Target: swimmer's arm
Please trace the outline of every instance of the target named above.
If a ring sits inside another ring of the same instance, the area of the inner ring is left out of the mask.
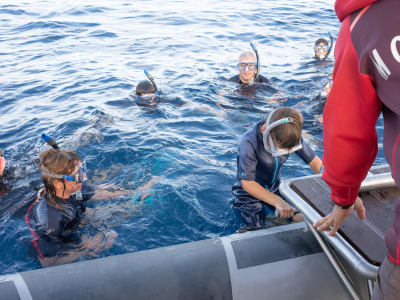
[[[294,216],[294,212],[293,208],[289,205],[280,197],[269,191],[263,187],[257,182],[252,180],[242,180],[241,181],[243,189],[252,196],[260,200],[277,208],[280,212],[280,216],[286,218]]]
[[[271,103],[275,103],[273,104],[287,102],[288,98],[282,91],[278,91],[272,95],[268,100]]]
[[[125,190],[123,189],[115,191],[111,191],[107,190],[107,188],[116,187],[111,185],[102,187],[96,188],[94,195],[92,197],[93,200],[109,200],[113,198],[117,198],[128,194],[132,194],[142,192],[150,189],[157,181],[158,177],[154,177],[145,184],[134,190]],[[140,195],[142,201],[144,199],[149,195],[148,193]]]
[[[39,259],[42,266],[42,267],[46,267],[64,264],[69,263],[76,261],[81,257],[87,253],[85,249],[80,249],[80,250],[65,252],[63,256],[46,257],[42,259],[41,258]]]
[[[313,170],[314,174],[319,174],[321,170],[322,164],[322,163],[321,159],[317,156],[315,156],[313,160],[308,164],[312,170]]]

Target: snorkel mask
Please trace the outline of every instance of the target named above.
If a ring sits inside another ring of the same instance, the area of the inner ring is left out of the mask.
[[[274,121],[273,123],[270,123],[271,118],[276,110],[276,109],[269,114],[265,124],[266,128],[263,134],[263,139],[264,147],[266,151],[272,154],[272,156],[276,157],[284,155],[287,155],[298,150],[302,148],[301,139],[299,143],[299,144],[295,146],[290,149],[282,149],[276,146],[275,145],[272,138],[271,133],[270,135],[271,130],[278,126],[288,123],[293,122],[293,118],[289,117]]]
[[[60,179],[64,179],[68,181],[74,181],[77,183],[82,183],[87,180],[87,173],[86,162],[83,160],[79,161],[74,161],[76,167],[74,172],[72,175],[54,174],[53,174],[47,170],[42,165],[40,168],[43,174],[46,176],[53,178]],[[55,150],[59,150],[59,146],[57,144],[53,139],[45,134],[42,134],[42,139]]]
[[[87,180],[86,163],[85,161],[80,161],[75,164],[76,166],[75,172],[71,175],[66,175],[52,174],[47,171],[42,165],[41,169],[42,173],[46,176],[53,178],[60,179],[64,179],[68,181],[74,181],[77,183],[82,183]]]

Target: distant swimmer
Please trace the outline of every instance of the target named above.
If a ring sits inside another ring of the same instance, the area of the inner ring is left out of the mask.
[[[275,215],[275,209],[279,210],[280,218],[287,218],[294,217],[294,209],[279,195],[280,174],[282,166],[287,160],[290,153],[294,152],[316,173],[320,172],[323,163],[302,138],[302,115],[299,111],[290,107],[281,107],[269,113],[266,118],[259,121],[241,137],[237,158],[237,174],[235,182],[232,188],[232,192],[235,197],[234,208],[240,212],[243,221],[247,227],[264,227],[266,223],[266,217]],[[296,216],[295,221],[299,221]]]
[[[255,83],[269,83],[268,79],[260,74],[260,61],[257,49],[255,48],[254,44],[250,43],[255,53],[249,51],[245,51],[240,54],[239,59],[237,66],[240,74],[233,76],[228,80],[234,82],[244,85],[251,85]]]
[[[136,95],[135,100],[138,105],[147,106],[153,106],[157,104],[159,99],[158,90],[157,85],[156,85],[154,80],[150,73],[145,70],[144,71],[144,72],[148,78],[148,80],[144,80],[139,82],[136,87],[136,91],[135,93]]]
[[[318,60],[325,60],[329,55],[331,51],[333,44],[333,38],[331,34],[330,35],[330,46],[327,40],[323,38],[319,38],[315,43],[314,48],[314,57]]]

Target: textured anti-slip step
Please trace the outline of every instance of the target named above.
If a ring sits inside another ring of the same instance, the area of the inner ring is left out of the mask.
[[[380,265],[385,257],[387,252],[384,240],[384,234],[392,224],[396,202],[400,197],[400,190],[397,188],[386,188],[360,193],[360,196],[363,200],[367,213],[366,220],[360,220],[355,213],[347,218],[339,230],[340,234],[369,262],[375,265]],[[296,193],[317,211],[320,215],[324,216],[331,212],[334,204],[330,199],[330,188],[321,177],[309,177],[293,180],[290,186]],[[379,175],[383,169],[376,169]]]

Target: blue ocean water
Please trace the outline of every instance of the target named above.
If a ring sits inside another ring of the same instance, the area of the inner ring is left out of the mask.
[[[105,228],[113,228],[119,235],[113,247],[101,255],[107,256],[231,234],[238,228],[238,222],[231,208],[231,187],[236,173],[236,154],[239,137],[266,113],[281,105],[293,106],[303,111],[305,138],[320,157],[323,151],[321,115],[325,101],[316,98],[333,67],[332,54],[326,64],[313,61],[313,46],[316,38],[337,35],[339,24],[333,10],[333,1],[271,0],[246,2],[206,0],[201,2],[187,1],[98,1],[94,4],[62,3],[27,0],[20,4],[0,5],[0,117],[0,147],[16,172],[12,192],[0,197],[0,274],[39,268],[39,264],[27,254],[31,237],[24,221],[25,212],[35,194],[34,188],[40,186],[40,173],[37,166],[39,153],[48,148],[39,138],[43,131],[57,140],[62,148],[76,150],[88,163],[90,183],[94,185],[112,185],[116,188],[135,189],[155,176],[157,181],[146,201],[137,203],[134,193],[122,198],[88,203],[95,214],[82,231],[92,233]],[[244,93],[226,79],[237,73],[236,64],[241,51],[250,50],[249,41],[254,41],[260,54],[262,74],[270,78],[273,89],[264,89],[251,93]],[[143,69],[150,71],[166,98],[155,107],[137,106],[130,96],[137,82],[146,79]],[[288,162],[283,172],[283,178],[308,175],[312,172],[294,155]],[[385,163],[382,151],[382,119],[377,123],[380,151],[375,165]],[[271,100],[274,88],[280,92],[282,101]]]

